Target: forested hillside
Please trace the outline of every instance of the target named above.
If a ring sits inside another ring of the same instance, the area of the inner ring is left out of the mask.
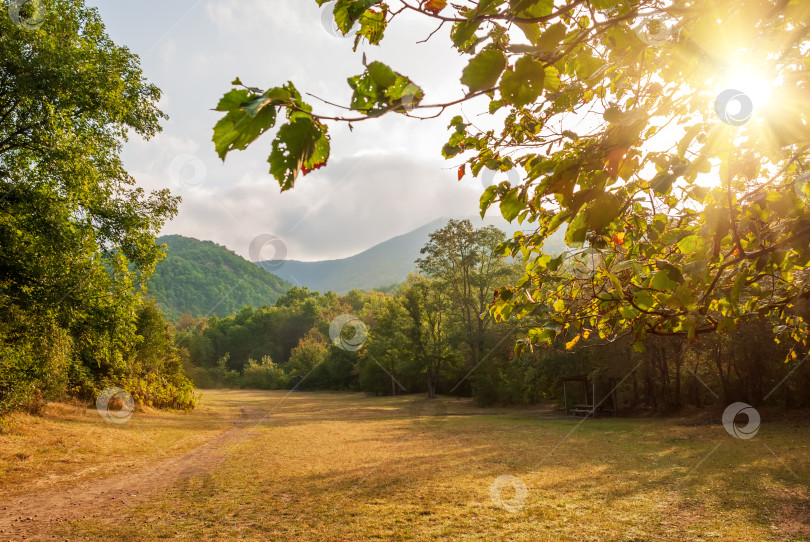
[[[195,317],[206,317],[212,315],[223,317],[238,311],[244,306],[254,306],[273,305],[281,295],[290,288],[291,284],[246,260],[224,247],[211,242],[176,235],[160,237],[157,242],[167,245],[167,256],[158,264],[148,290],[169,319],[175,320],[183,314],[190,314]]]

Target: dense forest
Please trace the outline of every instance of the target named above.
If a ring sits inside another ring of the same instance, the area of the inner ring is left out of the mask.
[[[195,317],[228,316],[246,306],[272,305],[292,285],[226,249],[213,243],[176,235],[159,237],[157,243],[166,245],[166,257],[158,263],[149,285],[149,291],[168,318],[175,320],[185,313]]]
[[[433,234],[418,263],[419,270],[393,293],[353,291],[344,296],[293,288],[273,306],[244,309],[226,318],[195,319],[185,314],[177,325],[177,342],[186,367],[196,384],[202,387],[295,388],[363,391],[374,394],[439,393],[474,397],[479,404],[529,404],[548,399],[562,400],[561,378],[588,374],[597,382],[597,402],[616,385],[617,407],[670,413],[688,406],[697,407],[734,401],[795,407],[810,405],[810,369],[799,361],[783,363],[788,346],[775,343],[771,323],[765,320],[744,325],[735,331],[691,340],[680,337],[647,337],[644,353],[633,350],[631,338],[590,337],[571,345],[560,339],[550,348],[514,349],[518,330],[508,323],[495,323],[487,310],[495,290],[519,273],[495,254],[504,234],[492,228],[474,230],[467,221],[453,221]],[[347,313],[363,322],[362,331],[347,325],[343,334],[358,335],[359,349],[345,349],[343,336],[335,336],[329,325]],[[568,387],[571,402],[586,400],[579,386]],[[791,378],[770,395],[770,391],[791,372]]]

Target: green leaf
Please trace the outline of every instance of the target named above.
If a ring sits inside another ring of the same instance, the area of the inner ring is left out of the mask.
[[[517,25],[523,32],[526,37],[531,43],[537,45],[537,40],[541,37],[541,32],[539,23],[519,22],[518,21]]]
[[[484,191],[480,199],[480,207],[481,213],[482,219],[489,208],[496,197],[497,193],[497,185],[493,185],[487,187]]]
[[[378,61],[373,61],[367,67],[367,71],[371,78],[378,87],[387,88],[395,84],[397,77],[397,75],[390,67],[383,63]]]
[[[354,91],[351,103],[351,108],[371,116],[379,116],[389,111],[406,112],[410,109],[419,105],[424,96],[424,91],[405,76],[396,72],[382,62],[374,61],[367,65],[366,70],[363,74],[348,79],[349,84]]]
[[[519,190],[516,188],[512,188],[501,198],[500,209],[503,216],[506,220],[510,222],[517,217],[520,212],[525,206],[519,196]]]
[[[587,231],[587,218],[586,213],[578,213],[576,217],[571,222],[566,230],[565,239],[566,244],[573,247],[581,247],[585,240]]]
[[[502,52],[497,50],[486,50],[474,57],[463,71],[461,79],[461,83],[469,87],[470,92],[476,92],[494,87],[506,66],[506,58]]]
[[[647,311],[651,309],[655,305],[655,300],[649,292],[645,290],[639,290],[633,294],[633,300],[634,304],[642,310]]]
[[[335,21],[338,27],[345,36],[365,12],[369,8],[374,5],[381,3],[383,0],[337,0],[333,10]]]
[[[739,272],[735,278],[729,296],[729,300],[733,303],[738,303],[739,299],[748,277],[749,269],[744,269]]]
[[[242,103],[247,102],[251,95],[251,92],[245,89],[233,89],[224,95],[220,100],[215,109],[218,111],[231,111],[239,109]]]
[[[215,125],[212,140],[214,142],[216,151],[220,158],[224,161],[227,153],[233,150],[243,150],[263,133],[275,125],[276,117],[275,107],[263,107],[254,118],[241,109],[231,111]]]
[[[539,48],[549,52],[554,51],[565,37],[567,30],[566,26],[561,21],[548,27],[543,33],[537,41],[536,44]]]
[[[455,47],[461,47],[469,42],[473,38],[481,23],[480,19],[474,19],[456,23],[451,34],[451,38]]]
[[[650,183],[650,185],[656,194],[665,195],[669,193],[676,178],[674,174],[664,171],[665,172],[660,172],[654,177]]]
[[[600,231],[618,217],[622,207],[622,201],[617,197],[610,193],[603,193],[595,199],[593,203],[588,206],[586,221],[589,229],[593,231]]]
[[[590,0],[590,4],[592,5],[594,9],[601,10],[607,10],[612,8],[616,6],[619,2],[619,0]]]
[[[677,246],[681,252],[685,254],[704,253],[708,246],[708,242],[705,237],[697,235],[689,235],[677,242]]]
[[[651,281],[650,286],[655,289],[661,291],[670,291],[674,290],[677,286],[677,282],[671,279],[667,271],[663,270],[660,270],[654,274]]]
[[[544,87],[549,91],[556,92],[559,90],[561,81],[560,80],[560,74],[557,68],[553,66],[549,66],[545,68],[545,72]]]
[[[512,12],[518,14],[523,17],[531,18],[538,17],[546,17],[552,13],[554,5],[554,0],[510,0],[510,7]]]
[[[384,32],[386,27],[386,11],[376,11],[369,9],[363,13],[359,19],[360,27],[355,36],[353,51],[356,50],[363,37],[372,45],[379,45],[384,36]]]
[[[682,284],[684,280],[682,272],[678,267],[664,260],[656,260],[656,265],[658,268],[667,272],[669,278],[679,284]]]
[[[306,164],[316,165],[311,162],[313,157],[324,158],[324,149],[325,127],[311,118],[302,116],[281,127],[272,145],[272,151],[268,160],[270,164],[270,172],[279,183],[283,191],[293,187],[296,178]],[[328,146],[326,153],[328,157]]]
[[[542,92],[545,75],[545,71],[542,63],[527,55],[522,57],[517,61],[514,71],[505,71],[500,84],[500,90],[505,100],[519,108],[535,102]]]
[[[686,131],[685,134],[679,142],[678,145],[678,153],[679,157],[683,158],[688,148],[693,140],[702,129],[701,125],[698,124],[690,126]]]
[[[604,62],[599,58],[593,57],[587,52],[583,52],[576,56],[572,61],[572,68],[577,77],[582,80],[590,77],[597,72],[598,69],[603,66]]]
[[[737,329],[737,322],[734,318],[728,317],[722,317],[719,322],[717,328],[717,332],[734,331]]]

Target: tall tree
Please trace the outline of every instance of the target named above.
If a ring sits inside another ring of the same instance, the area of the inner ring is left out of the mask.
[[[446,226],[430,234],[428,243],[421,251],[424,257],[416,261],[422,272],[437,281],[437,287],[445,292],[450,301],[448,310],[458,320],[473,366],[477,365],[485,354],[486,332],[491,323],[491,319],[486,312],[497,286],[511,271],[496,248],[505,241],[504,232],[490,226],[475,230],[469,220],[450,220]]]
[[[60,336],[52,331],[59,328],[72,344],[73,376],[83,383],[132,371],[125,354],[137,331],[136,313],[149,278],[162,253],[154,238],[164,222],[176,213],[177,200],[165,189],[147,195],[124,169],[120,156],[122,145],[130,133],[147,139],[159,131],[162,114],[156,106],[161,91],[144,80],[137,56],[110,41],[97,12],[78,0],[52,0],[25,4],[20,13],[0,16],[0,238],[0,348],[15,351]],[[67,371],[50,372],[44,360],[33,374],[20,369],[20,379],[35,387]],[[3,388],[0,395],[12,394],[11,386]]]
[[[413,357],[426,378],[428,397],[431,399],[435,398],[438,390],[440,378],[454,366],[458,359],[454,346],[452,322],[450,316],[450,300],[442,285],[437,281],[421,276],[411,274],[402,291],[402,303],[409,317],[408,333]]]

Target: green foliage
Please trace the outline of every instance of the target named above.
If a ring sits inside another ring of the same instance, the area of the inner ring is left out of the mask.
[[[617,392],[620,407],[670,412],[686,405],[703,405],[738,400],[756,405],[793,370],[790,381],[783,382],[768,402],[792,407],[810,404],[810,367],[796,362],[781,364],[791,345],[773,343],[772,321],[744,325],[721,336],[707,336],[692,342],[680,337],[646,337],[643,352],[633,352],[631,337],[610,337],[609,342],[594,334],[566,332],[555,338],[557,329],[531,331],[536,342],[551,341],[551,349],[525,348],[516,356],[512,344],[513,325],[488,318],[486,307],[496,288],[515,279],[515,272],[493,253],[504,234],[490,228],[475,230],[466,222],[453,221],[431,234],[420,262],[424,275],[413,274],[393,293],[351,291],[345,297],[293,287],[271,307],[249,308],[226,318],[193,319],[189,314],[180,319],[175,332],[187,372],[198,387],[232,387],[360,390],[378,395],[412,393],[472,395],[479,404],[528,404],[546,400],[563,401],[561,377],[594,374],[601,394],[620,379],[625,379]],[[368,338],[358,351],[346,351],[328,343],[330,321],[340,314],[355,314],[368,328]],[[599,253],[585,250],[573,258],[561,254],[545,264],[585,278],[591,271],[589,256]],[[676,283],[683,278],[661,262],[661,280]],[[580,385],[569,386],[569,401],[586,402]],[[546,311],[565,310],[564,304],[555,301]],[[808,308],[804,305],[796,316],[807,317]],[[638,303],[652,302],[639,295]]]
[[[196,317],[214,315],[224,317],[234,313],[246,305],[253,306],[271,305],[290,288],[290,284],[230,251],[209,241],[203,241],[174,235],[159,238],[158,242],[166,245],[166,257],[157,265],[150,283],[150,292],[168,317],[175,320],[185,313]]]
[[[494,0],[483,2],[436,3],[391,12],[375,10],[376,39],[403,12],[454,23],[448,45],[471,59],[460,75],[460,87],[468,89],[467,100],[485,94],[490,100],[489,111],[503,129],[480,129],[456,117],[444,155],[449,159],[463,158],[475,176],[484,168],[522,171],[520,186],[504,183],[486,189],[481,200],[482,213],[497,203],[505,217],[533,227],[503,244],[503,251],[523,260],[525,273],[509,288],[501,289],[490,311],[495,319],[520,325],[526,330],[518,350],[533,343],[552,344],[560,336],[575,344],[577,336],[630,337],[636,351],[643,351],[649,335],[677,336],[692,340],[702,335],[733,330],[749,320],[766,319],[775,324],[779,341],[791,343],[786,360],[791,360],[807,350],[807,323],[796,311],[796,302],[810,297],[807,268],[810,255],[807,187],[810,168],[810,119],[805,105],[809,82],[806,57],[808,4],[801,2],[764,3],[729,0],[708,3],[677,0],[665,5],[652,1],[584,0],[556,6],[551,0]],[[374,62],[363,76],[350,80],[353,93],[351,107],[360,117],[330,118],[307,112],[316,120],[357,121],[397,111],[387,90],[393,77],[408,77]],[[758,105],[750,119],[730,120],[716,98],[738,67],[771,86],[772,100]],[[570,263],[575,254],[560,256],[543,251],[544,241],[562,229],[570,246],[598,249],[598,262],[589,273]],[[344,30],[376,4],[361,0],[342,0],[338,22]]]
[[[144,80],[136,55],[110,41],[95,10],[86,8],[81,0],[45,0],[42,25],[35,28],[15,25],[9,16],[0,17],[0,203],[0,347],[3,368],[0,380],[0,410],[23,408],[70,393],[90,397],[108,383],[129,387],[140,403],[185,407],[193,405],[190,387],[171,355],[172,339],[155,331],[161,323],[146,314],[152,309],[142,301],[150,275],[163,252],[155,242],[156,232],[176,213],[177,201],[166,189],[146,194],[124,170],[120,156],[122,143],[131,133],[146,139],[158,133],[163,115],[156,106],[161,91]]]
[[[289,383],[289,379],[282,369],[277,365],[266,355],[260,362],[249,360],[243,371],[242,379],[240,383],[240,387],[256,389],[284,389],[288,387]]]

